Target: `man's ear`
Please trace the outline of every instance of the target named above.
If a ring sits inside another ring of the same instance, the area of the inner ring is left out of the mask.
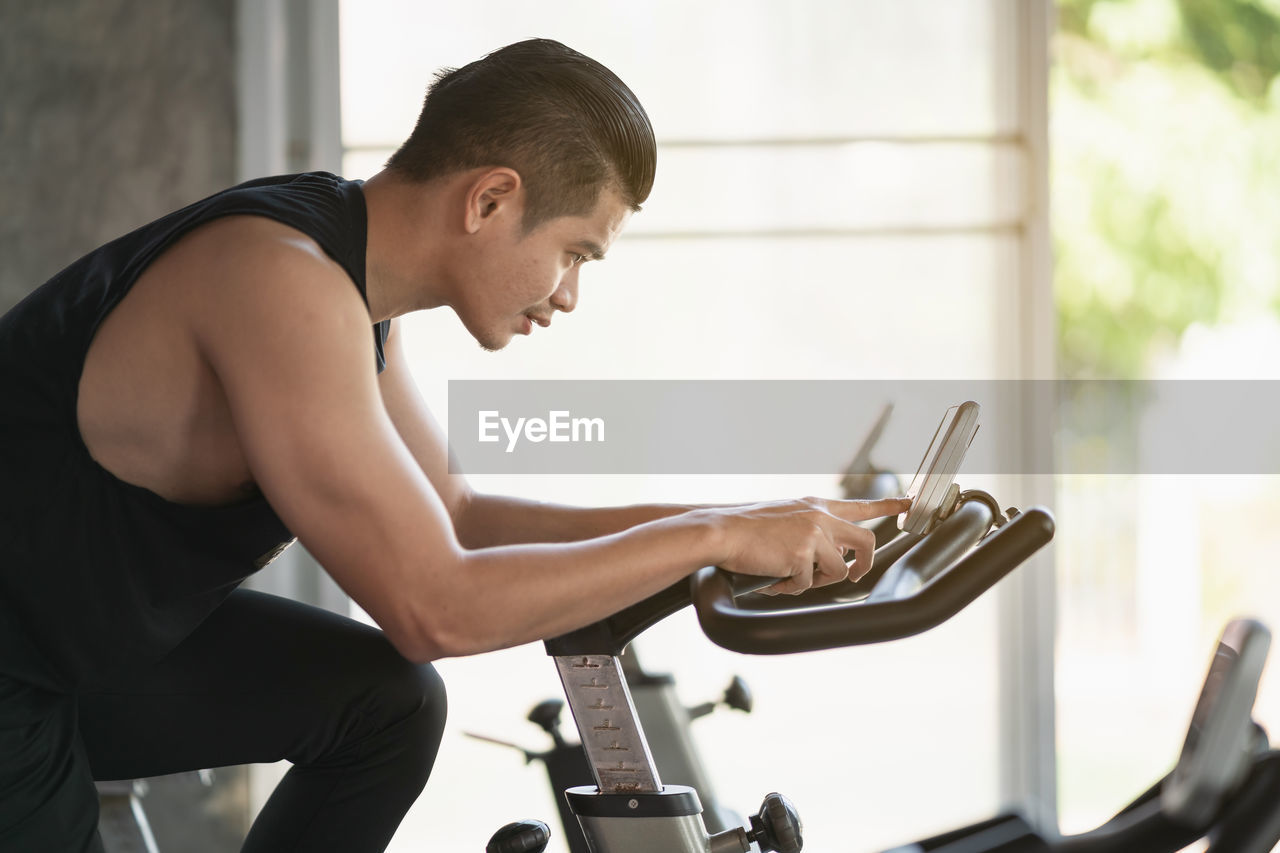
[[[467,233],[476,233],[488,223],[495,220],[500,213],[519,214],[522,191],[522,180],[517,172],[507,167],[495,167],[477,175],[469,187],[465,197],[466,204],[464,226]]]

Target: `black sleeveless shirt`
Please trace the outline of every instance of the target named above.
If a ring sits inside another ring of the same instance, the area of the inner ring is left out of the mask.
[[[0,672],[54,689],[69,690],[125,667],[158,659],[197,626],[242,580],[271,560],[293,537],[263,497],[215,508],[178,504],[115,477],[89,455],[77,425],[78,385],[88,348],[98,327],[152,261],[186,232],[225,215],[258,215],[276,220],[309,235],[345,271],[365,298],[366,209],[360,185],[323,172],[254,180],[210,197],[133,231],[76,261],[0,318]],[[388,323],[374,325],[371,369],[381,370]]]

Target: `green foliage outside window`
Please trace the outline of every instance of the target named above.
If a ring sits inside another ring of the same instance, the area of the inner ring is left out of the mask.
[[[1143,378],[1161,352],[1171,352],[1189,326],[1235,322],[1266,312],[1280,313],[1280,34],[1280,0],[1063,0],[1059,5],[1051,89],[1053,218],[1061,373],[1068,377]]]

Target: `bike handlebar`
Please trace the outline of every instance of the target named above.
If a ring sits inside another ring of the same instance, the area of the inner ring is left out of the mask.
[[[643,630],[693,602],[707,637],[727,649],[754,654],[780,654],[886,641],[915,634],[936,626],[970,603],[1052,538],[1054,525],[1049,511],[1039,508],[1028,510],[985,540],[957,564],[955,560],[981,538],[993,521],[993,502],[963,497],[957,510],[928,535],[905,534],[877,550],[872,570],[862,579],[811,589],[797,596],[747,595],[777,582],[776,578],[732,574],[710,566],[601,621],[544,642],[549,655],[618,654]],[[862,595],[869,586],[873,588],[866,600],[848,600]]]
[[[713,642],[729,650],[751,654],[787,654],[882,642],[914,635],[935,627],[956,614],[1053,538],[1054,517],[1044,508],[1031,508],[988,537],[959,562],[955,560],[977,542],[992,522],[992,510],[981,501],[965,501],[951,516],[892,565],[865,601],[794,608],[783,605],[780,609],[749,609],[738,606],[734,598],[761,586],[761,579],[738,576],[713,567],[701,569],[691,577],[692,599],[704,632]]]

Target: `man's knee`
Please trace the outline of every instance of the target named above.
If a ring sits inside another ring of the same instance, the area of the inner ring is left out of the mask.
[[[447,699],[443,681],[433,666],[402,661],[380,685],[381,701],[385,727],[380,735],[383,743],[382,760],[390,765],[399,766],[407,784],[420,790],[431,773],[443,734],[447,711]]]
[[[415,741],[438,742],[443,732],[447,711],[447,696],[442,679],[432,664],[414,664],[396,654],[394,660],[388,661],[386,666],[377,676],[371,699],[375,716],[381,720],[383,727],[396,730],[398,738],[411,736]],[[434,755],[435,745],[430,751]]]
[[[447,696],[443,681],[432,664],[414,664],[406,662],[397,678],[394,687],[401,693],[402,699],[408,706],[414,709],[411,714],[412,725],[418,733],[432,743],[431,752],[432,758],[442,735],[447,714]]]

